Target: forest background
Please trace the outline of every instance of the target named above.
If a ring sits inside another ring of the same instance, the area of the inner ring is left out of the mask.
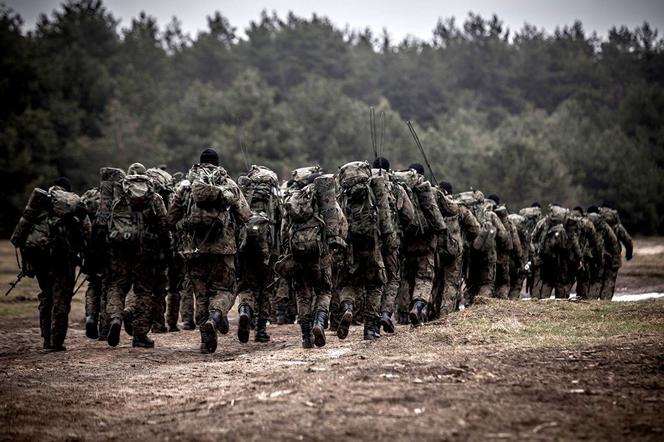
[[[471,188],[499,194],[513,212],[535,201],[569,205],[607,204],[618,208],[629,230],[645,234],[664,233],[664,42],[647,22],[633,30],[623,26],[611,28],[604,38],[587,34],[579,21],[550,31],[525,24],[521,30],[508,30],[497,16],[487,18],[470,13],[463,22],[442,18],[435,22],[430,40],[391,41],[388,30],[381,34],[338,28],[325,17],[278,16],[264,11],[241,36],[221,12],[210,12],[207,30],[194,36],[184,34],[177,19],[159,24],[147,11],[123,28],[100,0],[68,1],[50,15],[42,15],[34,30],[27,31],[20,16],[0,4],[0,227],[0,236],[9,236],[32,190],[63,174],[71,178],[77,192],[98,184],[100,166],[126,167],[137,160],[149,167],[166,163],[170,172],[186,171],[206,146],[218,149],[222,165],[234,176],[246,170],[246,163],[270,166],[286,179],[293,168],[319,163],[329,173],[349,160],[372,159],[369,124],[369,105],[385,113],[384,154],[397,169],[422,160],[404,122],[412,119],[438,179],[450,181],[457,192]],[[246,162],[240,144],[247,148]]]

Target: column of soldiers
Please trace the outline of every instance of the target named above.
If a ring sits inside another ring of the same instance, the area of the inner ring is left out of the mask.
[[[229,333],[228,311],[238,302],[237,340],[247,343],[253,329],[256,342],[269,342],[268,324],[298,323],[304,349],[326,345],[326,330],[345,340],[354,324],[362,324],[364,340],[373,340],[396,331],[395,323],[417,327],[489,297],[518,300],[524,288],[532,299],[568,298],[575,283],[577,299],[612,299],[623,246],[628,260],[632,258],[632,242],[616,211],[606,206],[568,209],[553,203],[545,215],[538,203],[511,214],[497,195],[473,190],[456,194],[448,181],[433,185],[425,178],[423,165],[416,163],[401,171],[391,170],[389,160],[378,156],[372,164],[360,160],[344,164],[336,175],[326,174],[317,166],[294,169],[290,180],[280,185],[276,172],[257,165],[234,181],[220,164],[215,150],[207,148],[185,176],[172,176],[160,167],[147,169],[137,162],[127,169],[102,168],[99,186],[77,197],[66,178],[59,178],[49,190],[35,189],[10,241],[21,251],[24,274],[38,278],[40,322],[44,350],[63,351],[70,305],[76,284],[75,270],[78,265],[87,280],[85,336],[118,346],[123,328],[135,347],[150,348],[155,345],[148,333],[178,332],[179,319],[186,330],[199,329],[201,353],[215,353],[220,335]]]

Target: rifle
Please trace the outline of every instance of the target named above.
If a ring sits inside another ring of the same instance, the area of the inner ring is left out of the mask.
[[[409,121],[406,122],[416,144],[422,155],[427,167],[429,170],[432,179],[435,185],[438,186],[438,182],[433,171],[420,141],[412,125],[411,121],[407,120]]]
[[[377,137],[376,131],[375,116],[375,111],[373,105],[370,108],[370,130],[372,147],[375,161],[378,157],[378,151],[376,139]]]
[[[244,145],[243,140],[244,136],[244,130],[243,130],[239,137],[239,143],[241,151],[243,155],[243,159],[245,164],[246,170],[249,171],[250,169],[247,157],[246,148]]]
[[[378,154],[382,157],[384,153],[384,148],[385,126],[385,112],[381,111],[380,115],[381,123],[381,130],[380,141],[378,149]],[[379,169],[379,174],[382,175],[382,160],[381,162],[381,166]]]
[[[4,296],[8,296],[10,293],[19,283],[25,276],[27,276],[24,270],[20,270],[20,271],[17,275],[15,281],[9,283],[10,288],[7,291]]]

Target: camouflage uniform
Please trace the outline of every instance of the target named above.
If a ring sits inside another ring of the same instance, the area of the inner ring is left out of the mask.
[[[47,193],[40,189],[35,189],[12,236],[11,241],[14,246],[21,249],[23,260],[23,270],[28,277],[36,277],[41,291],[38,296],[41,335],[43,339],[43,346],[45,350],[61,351],[65,349],[64,344],[68,327],[68,317],[75,284],[75,269],[80,260],[79,254],[84,250],[84,246],[90,227],[85,206],[76,195],[58,186],[52,186]],[[64,206],[58,202],[63,202],[67,209],[66,213],[58,209]]]
[[[193,166],[188,175],[188,181],[181,183],[174,196],[168,215],[170,224],[183,231],[183,236],[181,253],[185,256],[187,275],[195,295],[196,309],[196,322],[201,332],[201,352],[210,354],[216,350],[217,342],[216,332],[228,333],[227,315],[235,300],[235,255],[237,251],[236,227],[245,223],[251,216],[251,211],[240,189],[221,167],[205,163]],[[195,198],[201,198],[200,203]]]
[[[342,316],[337,332],[338,338],[343,339],[347,336],[349,326],[356,315],[355,306],[364,303],[364,339],[374,339],[378,336],[382,290],[387,278],[381,250],[383,243],[393,249],[396,245],[396,237],[389,206],[389,199],[385,176],[379,175],[373,176],[368,162],[351,162],[341,167],[338,177],[342,190],[340,201],[349,225],[348,246],[346,260],[346,276],[340,295]]]
[[[579,244],[577,231],[569,228],[567,224],[568,210],[558,206],[552,206],[550,212],[536,228],[532,239],[536,254],[536,263],[541,266],[542,287],[539,298],[549,298],[551,294],[555,289],[555,297],[565,299],[569,297],[571,284],[575,272],[580,263],[582,254]]]
[[[523,251],[522,246],[518,232],[515,226],[508,217],[507,207],[503,206],[499,206],[495,211],[507,231],[510,240],[511,248],[500,248],[497,258],[496,287],[495,292],[495,297],[503,299],[509,298],[511,287],[511,275],[517,272],[517,269],[523,268],[524,264],[523,259]]]
[[[386,332],[393,332],[394,329],[391,318],[395,310],[395,305],[399,290],[401,278],[400,249],[402,245],[402,239],[404,232],[412,228],[415,223],[415,214],[413,204],[404,188],[398,183],[394,179],[387,171],[383,171],[387,178],[386,182],[389,192],[389,201],[391,220],[396,232],[395,241],[383,241],[381,251],[387,279],[383,289],[380,309],[381,313],[381,324]],[[374,168],[374,175],[377,175]]]
[[[466,288],[464,294],[464,303],[471,306],[476,297],[491,297],[494,291],[496,271],[497,247],[510,248],[511,238],[497,215],[492,210],[494,201],[485,201],[481,191],[463,192],[455,197],[457,202],[467,207],[473,214],[480,225],[480,229],[475,239],[469,244],[468,251],[464,258],[464,270],[466,277]]]
[[[522,242],[522,246],[528,250],[524,252],[527,258],[526,281],[526,292],[533,298],[537,299],[540,297],[541,287],[540,266],[536,264],[535,253],[532,241],[532,237],[538,225],[542,220],[542,212],[540,207],[536,206],[531,206],[520,210],[519,215],[523,217],[522,231],[525,239]]]
[[[464,242],[464,237],[470,238],[471,242],[477,236],[480,227],[476,219],[468,209],[456,203],[446,194],[439,190],[438,197],[438,204],[449,234],[443,236],[443,240],[438,243],[436,274],[434,282],[433,318],[444,316],[456,310],[459,306],[461,301],[462,265]]]
[[[239,256],[240,274],[238,289],[239,305],[239,319],[238,336],[241,342],[248,342],[251,321],[255,319],[256,325],[255,341],[266,342],[270,340],[266,327],[271,314],[271,300],[275,285],[274,265],[280,253],[279,248],[281,244],[279,227],[282,219],[281,204],[277,191],[278,182],[277,175],[266,167],[252,166],[251,171],[239,180],[239,185],[245,196],[253,214],[243,230]]]
[[[595,260],[590,263],[589,270],[589,280],[588,299],[611,299],[613,295],[613,286],[607,284],[607,276],[617,272],[620,266],[621,252],[620,247],[620,242],[613,230],[605,220],[599,213],[590,213],[586,216],[594,225],[599,243],[598,245],[601,251],[601,259]]]
[[[608,224],[614,232],[619,242],[619,247],[617,260],[618,266],[611,265],[605,268],[605,280],[602,292],[602,299],[612,299],[615,290],[615,286],[619,268],[622,264],[621,258],[623,245],[625,248],[625,256],[627,260],[631,260],[633,255],[633,245],[632,238],[622,224],[617,211],[606,207],[600,207],[600,215],[606,220]]]
[[[332,267],[330,246],[343,245],[340,235],[339,214],[337,210],[332,176],[324,176],[314,179],[321,172],[318,167],[297,168],[293,173],[293,189],[285,199],[286,212],[285,233],[284,238],[288,238],[288,244],[275,268],[281,277],[290,281],[297,300],[298,320],[302,334],[302,348],[320,347],[326,344],[324,332],[329,311],[332,283]]]
[[[516,230],[522,250],[522,259],[520,263],[514,259],[511,260],[510,269],[510,291],[508,297],[510,299],[519,299],[523,288],[523,284],[526,276],[525,268],[529,259],[529,249],[530,245],[529,234],[527,231],[524,217],[518,214],[510,214],[508,217],[511,223],[516,229]]]
[[[570,292],[575,279],[576,281],[576,297],[579,299],[587,299],[589,290],[590,280],[590,266],[602,263],[602,251],[600,245],[600,239],[592,222],[580,214],[572,213],[568,220],[568,228],[575,231],[575,235],[578,237],[579,245],[581,252],[581,265],[572,269],[574,274],[567,291]]]
[[[170,239],[166,217],[166,209],[162,198],[156,193],[146,194],[145,200],[140,206],[130,202],[131,194],[125,193],[113,203],[113,210],[109,223],[109,232],[108,237],[109,249],[108,270],[105,275],[104,285],[107,289],[107,310],[110,320],[110,327],[108,339],[109,345],[114,346],[119,343],[119,328],[124,321],[125,330],[134,337],[133,346],[151,347],[155,344],[147,337],[151,327],[153,318],[154,296],[153,292],[158,264],[170,250]],[[150,181],[148,177],[139,175],[131,175],[124,179],[144,179],[143,184]],[[133,289],[133,303],[126,302],[126,296]]]
[[[107,297],[103,285],[103,274],[105,267],[105,254],[101,251],[106,248],[105,238],[95,228],[87,245],[87,249],[85,253],[85,265],[82,270],[87,276],[87,287],[85,295],[86,336],[91,339],[105,340],[108,332],[108,316],[106,312]],[[94,221],[99,207],[99,188],[92,188],[85,192],[81,198],[85,206],[90,220]]]
[[[419,326],[429,318],[429,307],[432,301],[433,285],[435,270],[435,254],[439,235],[444,234],[446,229],[445,223],[436,200],[436,195],[429,182],[421,175],[412,170],[395,174],[402,183],[415,207],[417,226],[405,232],[402,253],[401,304],[400,308],[404,308],[407,301],[409,310],[408,316],[412,325]]]

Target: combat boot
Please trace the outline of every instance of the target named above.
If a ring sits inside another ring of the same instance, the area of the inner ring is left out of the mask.
[[[395,327],[391,317],[391,314],[386,311],[382,313],[380,320],[380,324],[385,332],[390,334],[395,332]]]
[[[302,335],[302,347],[307,349],[314,347],[314,340],[312,334],[312,327],[310,321],[306,321],[300,324]]]
[[[48,351],[49,350],[51,349],[51,344],[50,337],[46,338],[43,338],[43,349]]]
[[[165,325],[166,324],[154,323],[153,323],[151,327],[151,332],[157,334],[162,334],[167,332],[168,330]]]
[[[118,345],[120,340],[120,334],[122,326],[122,320],[117,318],[113,318],[111,322],[109,327],[109,331],[107,341],[110,346],[114,347]]]
[[[250,334],[252,317],[252,309],[248,305],[244,304],[239,307],[238,312],[239,312],[238,329],[237,333],[239,341],[242,343],[248,342]]]
[[[183,324],[183,329],[186,330],[194,330],[196,329],[196,325],[194,321],[192,320],[188,320],[190,321],[185,321]]]
[[[215,328],[220,334],[224,335],[228,333],[229,329],[229,325],[227,317],[221,312],[217,310],[212,310],[210,313],[210,318]]]
[[[180,330],[177,325],[177,323],[170,323],[168,326],[168,332],[179,332]]]
[[[279,325],[284,325],[287,323],[287,319],[286,315],[287,311],[287,306],[284,304],[278,304],[276,307],[276,324]]]
[[[398,318],[397,323],[400,325],[406,325],[410,324],[408,312],[402,311],[398,311]]]
[[[95,340],[99,338],[98,327],[98,318],[97,314],[92,314],[87,316],[85,325],[86,333],[86,337],[90,339],[95,339]]]
[[[108,338],[109,328],[108,324],[102,324],[100,321],[99,331],[99,335],[98,340],[101,341],[107,341]]]
[[[154,340],[150,339],[147,335],[138,336],[134,335],[132,341],[132,347],[147,348],[154,348]]]
[[[353,305],[348,302],[343,302],[340,307],[342,314],[337,330],[337,335],[339,339],[344,339],[348,336],[349,328],[353,320]]]
[[[257,324],[255,336],[255,342],[261,342],[265,343],[270,341],[270,336],[267,332],[267,319],[257,319]]]
[[[366,318],[364,322],[364,340],[377,340],[380,336],[378,333],[378,326],[377,319],[373,317],[369,318]]]
[[[313,326],[314,344],[318,347],[322,347],[326,344],[325,329],[325,324],[327,320],[327,313],[323,310],[319,310],[315,312]]]
[[[133,336],[133,312],[130,310],[124,310],[122,316],[122,322],[124,325],[125,332],[130,336]]]
[[[201,344],[200,348],[202,353],[206,354],[215,352],[217,347],[217,337],[215,328],[213,325],[212,321],[208,320],[203,324],[199,327],[201,336]]]
[[[59,352],[66,351],[66,347],[61,343],[55,343],[57,344],[53,344],[45,351],[50,352]]]
[[[420,300],[416,300],[410,312],[409,311],[409,316],[410,324],[414,327],[418,327],[423,325],[425,320],[426,308],[426,303]]]

